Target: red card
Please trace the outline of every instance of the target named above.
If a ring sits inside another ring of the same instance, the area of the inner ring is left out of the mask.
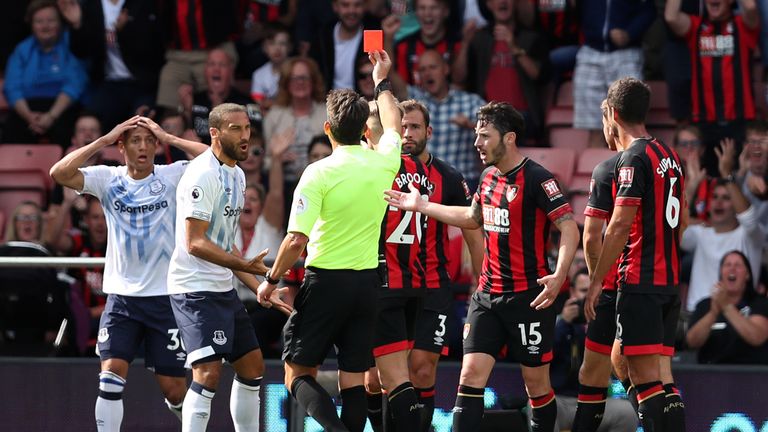
[[[375,51],[379,51],[383,50],[383,30],[364,30],[364,52],[369,53]]]

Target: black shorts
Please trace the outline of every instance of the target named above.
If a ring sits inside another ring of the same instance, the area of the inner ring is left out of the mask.
[[[144,355],[146,367],[160,375],[182,377],[186,375],[185,364],[186,355],[183,348],[176,322],[172,313],[169,296],[160,296],[140,297],[109,294],[100,322],[97,340],[97,350],[102,361],[113,358],[121,359],[131,363],[144,341]]]
[[[237,295],[236,289],[225,292],[214,292],[206,291],[171,295],[171,304],[187,355],[187,365],[192,365],[218,358],[223,358],[232,363],[259,347],[254,328],[245,307]]]
[[[381,280],[376,269],[356,271],[352,270],[329,270],[307,267],[305,277],[294,303],[294,311],[289,318],[284,328],[285,344],[282,359],[302,366],[313,367],[321,365],[332,346],[337,348],[339,370],[350,372],[363,372],[369,369],[376,321],[376,303]]]
[[[539,310],[529,307],[531,303],[542,290],[538,289],[518,293],[491,296],[480,292],[475,292],[471,300],[463,333],[464,345],[464,354],[483,353],[496,357],[507,343],[510,356],[526,366],[535,367],[551,362],[553,355],[552,350],[556,313],[554,307]]]
[[[603,290],[598,300],[598,303],[595,309],[596,315],[595,320],[589,323],[586,336],[585,344],[585,348],[591,351],[606,355],[610,355],[614,341],[616,338],[616,306],[617,292],[614,290]]]
[[[449,354],[448,345],[451,334],[448,319],[448,309],[440,311],[435,311],[423,308],[416,323],[413,349],[426,351],[446,356]]]
[[[422,297],[385,297],[378,300],[378,308],[373,348],[373,356],[378,357],[401,351],[406,351],[412,347],[414,339],[414,330],[417,319],[421,320],[421,313]]]
[[[681,302],[678,294],[655,294],[620,291],[617,298],[616,316],[617,326],[616,338],[621,342],[622,354],[629,356],[638,355],[658,354],[668,356],[674,355],[674,348],[675,336],[680,310]]]

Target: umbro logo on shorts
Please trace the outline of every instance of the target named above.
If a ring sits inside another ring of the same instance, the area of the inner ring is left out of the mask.
[[[107,328],[101,328],[98,333],[97,339],[99,343],[104,343],[109,339],[109,335],[108,330]]]
[[[218,345],[224,345],[227,341],[227,339],[223,330],[215,330],[213,334],[213,342],[217,344]]]

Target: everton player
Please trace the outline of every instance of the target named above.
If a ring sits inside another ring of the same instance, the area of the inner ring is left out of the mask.
[[[92,195],[100,200],[109,227],[103,287],[108,297],[100,322],[97,343],[101,364],[99,379],[99,394],[95,408],[97,429],[104,432],[119,431],[123,415],[122,395],[126,382],[129,365],[143,342],[145,349],[144,355],[147,367],[154,372],[169,408],[179,417],[186,386],[184,363],[185,356],[177,326],[172,314],[166,286],[168,264],[174,245],[174,228],[176,208],[175,192],[180,179],[188,164],[185,160],[167,165],[155,165],[153,161],[158,142],[173,145],[192,155],[198,155],[207,149],[206,145],[179,139],[165,132],[150,119],[136,116],[113,128],[108,134],[69,154],[51,168],[50,175],[60,184],[80,192]],[[121,167],[98,166],[83,167],[91,157],[112,143],[117,143],[126,163]]]
[[[524,131],[524,119],[510,104],[491,102],[478,110],[476,147],[484,164],[488,167],[481,176],[481,181],[470,206],[446,206],[421,199],[417,189],[411,186],[409,194],[393,190],[386,192],[388,203],[404,210],[415,211],[449,224],[470,229],[483,228],[485,252],[478,288],[472,298],[464,331],[464,354],[453,422],[453,432],[475,431],[479,429],[484,407],[483,400],[484,389],[495,361],[495,357],[509,340],[522,367],[523,377],[532,407],[533,431],[552,431],[556,418],[556,403],[549,379],[549,363],[552,358],[552,343],[556,314],[551,306],[564,281],[578,244],[578,228],[572,217],[572,211],[553,175],[541,166],[522,155],[517,148],[516,137]],[[545,245],[553,222],[562,233],[555,273],[549,270],[545,254]]]
[[[606,231],[602,249],[591,278],[590,293],[598,293],[606,276],[620,255],[617,304],[616,308],[617,338],[621,344],[621,352],[627,359],[630,378],[637,393],[641,423],[645,430],[672,430],[663,426],[667,397],[661,381],[671,382],[671,372],[664,361],[660,366],[661,355],[670,356],[674,345],[674,334],[680,309],[678,290],[680,263],[680,236],[687,222],[684,198],[684,177],[679,156],[665,144],[651,137],[644,125],[650,102],[650,91],[647,85],[635,78],[624,78],[613,82],[608,91],[607,102],[608,117],[616,129],[616,138],[624,149],[615,167],[614,176],[617,186],[615,205]],[[592,294],[585,305],[585,312],[593,316],[597,296]]]

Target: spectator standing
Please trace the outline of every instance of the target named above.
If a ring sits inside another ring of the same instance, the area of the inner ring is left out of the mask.
[[[178,89],[184,84],[190,85],[199,90],[205,90],[207,85],[204,75],[208,51],[218,47],[227,51],[233,60],[233,64],[237,63],[237,55],[232,40],[236,39],[237,30],[241,28],[237,19],[237,0],[176,0],[162,2],[163,8],[161,14],[168,44],[165,57],[166,61],[160,72],[156,102],[159,107],[177,111],[180,105]]]
[[[4,141],[8,142],[29,143],[38,142],[42,139],[65,146],[71,135],[76,113],[75,108],[78,104],[86,88],[87,76],[84,66],[72,53],[69,48],[70,33],[62,28],[62,20],[54,0],[32,0],[27,8],[26,20],[32,28],[32,34],[17,45],[7,62],[3,91],[8,103],[13,108],[6,123]]]
[[[128,1],[124,0],[58,0],[58,7],[70,27],[70,48],[73,53],[88,64],[89,80],[88,98],[85,105],[90,111],[97,113],[106,130],[110,130],[124,119],[134,115],[140,106],[153,106],[156,92],[159,72],[163,64],[164,45],[157,42],[163,40],[163,31],[157,1],[151,0]]]
[[[281,67],[292,50],[291,36],[288,28],[275,24],[267,25],[266,32],[262,46],[263,50],[266,54],[268,61],[262,66],[253,72],[251,80],[251,97],[262,107],[262,112],[266,113],[271,106],[277,94]]]
[[[747,257],[741,252],[734,250],[726,253],[720,261],[719,272],[719,280],[713,285],[711,296],[703,299],[696,305],[686,337],[689,348],[698,349],[698,363],[731,364],[766,364],[768,359],[768,299],[754,291],[755,280],[752,276],[751,265]]]
[[[332,0],[332,8],[337,18],[334,23],[324,26],[320,31],[311,47],[310,56],[317,62],[327,89],[340,89],[349,88],[357,90],[355,75],[356,58],[364,55],[362,50],[363,34],[364,0]]]
[[[492,16],[491,23],[476,33],[469,43],[467,58],[467,67],[466,90],[478,94],[486,100],[501,101],[508,102],[524,115],[526,122],[526,136],[518,136],[518,144],[524,146],[527,138],[536,139],[543,123],[543,107],[541,103],[542,96],[539,87],[540,79],[545,76],[546,54],[545,40],[537,33],[516,24],[516,13],[517,3],[525,0],[489,0],[487,4]]]
[[[670,0],[665,5],[665,20],[674,34],[685,39],[687,43],[692,67],[691,96],[692,120],[701,130],[706,150],[704,167],[710,175],[716,175],[718,167],[715,149],[722,139],[729,138],[734,139],[739,150],[744,140],[746,121],[754,119],[756,114],[754,96],[752,92],[752,64],[753,52],[757,49],[759,36],[759,18],[756,2],[752,0],[738,0],[742,11],[741,15],[734,15],[732,8],[734,0],[705,0],[706,15],[700,17],[681,12],[681,0]]]
[[[587,129],[590,133],[589,142],[591,147],[605,147],[601,129],[600,101],[604,98],[610,83],[622,77],[642,78],[643,56],[640,46],[643,36],[654,20],[655,8],[653,1],[618,0],[609,2],[602,0],[586,0],[579,3],[579,18],[584,39],[584,43],[577,55],[574,76],[574,127],[578,129]]]

